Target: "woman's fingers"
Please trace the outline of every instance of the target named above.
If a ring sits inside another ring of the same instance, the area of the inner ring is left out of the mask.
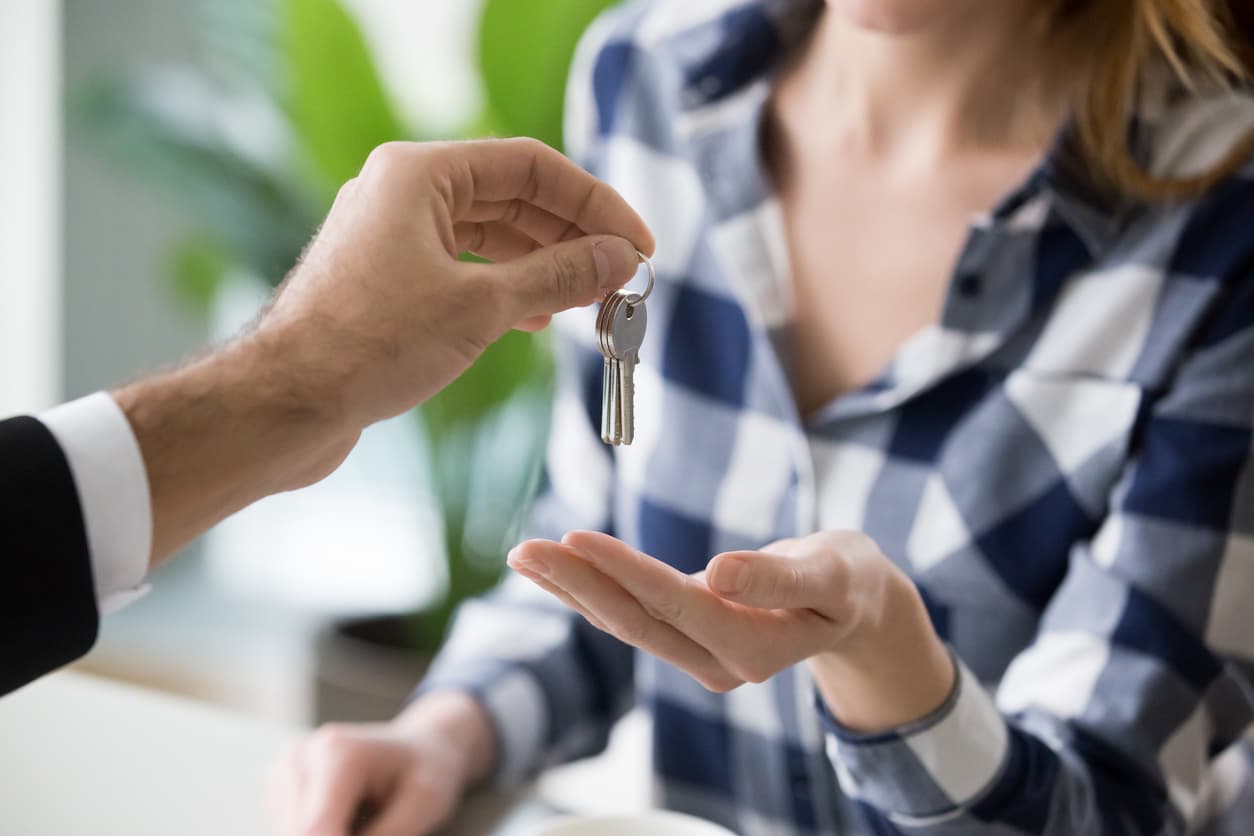
[[[773,641],[783,615],[741,606],[724,600],[710,591],[708,585],[609,536],[598,532],[575,531],[567,534],[562,541],[638,600],[649,613],[659,620],[672,625],[718,655],[730,654],[739,648],[756,648]]]
[[[650,653],[686,671],[710,690],[726,691],[744,682],[726,668],[705,648],[672,626],[653,617],[638,600],[563,544],[546,541],[527,541],[510,554],[510,566],[531,578],[537,577],[562,590],[573,599],[578,610],[589,614],[603,625],[603,629],[626,643]]]
[[[284,836],[297,833],[300,825],[298,816],[301,809],[301,794],[303,778],[304,741],[299,741],[289,747],[271,769],[267,783],[267,805],[269,816],[277,834]]]
[[[864,567],[880,558],[878,549],[870,539],[856,532],[823,532],[803,539],[784,541],[768,546],[765,550],[724,553],[713,558],[707,566],[706,576],[709,587],[725,599],[749,606],[764,608],[803,608],[813,610],[836,622],[849,621],[859,606],[858,595],[868,593],[857,585],[859,566]]]
[[[359,805],[365,801],[369,773],[353,740],[333,725],[318,731],[306,748],[303,785],[301,791],[298,817],[304,832],[324,834],[328,836],[348,836]]]
[[[535,565],[522,558],[518,561],[513,561],[511,552],[510,565],[516,571],[560,601],[566,606],[583,617],[594,627],[604,632],[611,632],[603,623],[585,608],[581,603],[560,587],[552,583],[540,575],[534,573],[529,567]]]
[[[762,608],[810,608],[823,613],[838,612],[843,606],[847,591],[847,568],[841,559],[826,554],[798,557],[760,552],[747,551],[721,554],[712,559],[707,568],[707,582],[710,588],[726,599],[750,606]]]
[[[425,785],[417,778],[397,785],[385,804],[357,832],[364,836],[418,836],[432,832],[444,822],[454,812],[450,800],[441,792]]]
[[[874,580],[884,574],[866,571],[884,560],[872,541],[855,532],[832,532],[772,544],[767,552],[735,552],[718,555],[698,577],[690,576],[599,532],[570,532],[561,544],[531,540],[512,552],[510,564],[615,636],[688,671],[709,686],[709,670],[738,681],[760,682],[788,666],[831,649],[857,624],[858,613],[877,596]]]
[[[707,583],[687,575],[604,534],[593,532],[570,532],[563,541],[638,600],[645,610],[658,620],[669,624],[711,652],[728,671],[743,679],[757,682],[824,649],[830,638],[830,624],[824,617],[808,609],[790,610],[763,609],[725,600],[713,593]]]

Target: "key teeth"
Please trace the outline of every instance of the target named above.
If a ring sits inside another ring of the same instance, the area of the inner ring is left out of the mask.
[[[602,417],[601,436],[604,443],[613,447],[630,445],[634,439],[634,370],[647,321],[643,297],[620,290],[607,295],[598,313],[596,326],[598,346],[604,358]],[[616,346],[614,325],[620,313],[625,314],[627,321],[634,321],[635,330],[629,330],[626,335],[628,342],[626,346]],[[624,348],[626,352],[621,356],[617,353]]]

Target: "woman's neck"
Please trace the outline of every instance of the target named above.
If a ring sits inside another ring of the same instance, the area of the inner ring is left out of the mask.
[[[943,23],[904,34],[878,32],[852,24],[840,11],[827,10],[819,17],[815,34],[781,84],[780,96],[792,99],[786,108],[805,115],[805,135],[818,146],[909,167],[930,165],[964,152],[1037,153],[1057,129],[1065,111],[1063,85],[1043,83],[1041,68],[1044,56],[1038,39],[1030,34],[1035,0],[996,0],[971,4],[966,13],[956,13]]]

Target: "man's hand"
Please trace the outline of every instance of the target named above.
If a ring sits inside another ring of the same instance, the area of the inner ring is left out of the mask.
[[[709,689],[725,692],[747,682],[761,682],[800,662],[809,662],[819,689],[836,717],[850,727],[871,733],[914,721],[941,705],[953,686],[954,674],[949,654],[933,630],[917,590],[868,537],[856,532],[823,532],[803,538],[778,541],[758,551],[724,553],[713,558],[705,571],[691,577],[604,534],[573,531],[559,543],[534,539],[520,545],[510,554],[509,565],[584,616],[592,625],[687,672]]]
[[[359,176],[343,187],[322,229],[258,327],[274,337],[296,367],[312,361],[326,401],[337,404],[354,424],[362,425],[403,412],[426,399],[464,372],[486,346],[514,327],[543,328],[552,312],[591,303],[628,280],[637,268],[636,248],[650,255],[654,240],[644,223],[616,192],[543,144],[530,138],[434,144],[394,143],[375,149]],[[457,260],[467,250],[497,263],[486,265]]]
[[[555,311],[589,303],[632,278],[638,250],[651,255],[655,242],[644,223],[619,195],[549,147],[530,139],[430,144],[397,143],[381,146],[340,192],[319,234],[252,330],[213,353],[174,372],[142,380],[113,392],[136,434],[149,480],[154,517],[152,566],[215,523],[266,495],[316,482],[339,466],[367,425],[419,405],[466,370],[486,347],[512,327],[541,328]],[[494,260],[494,264],[467,263],[457,257],[467,250]]]

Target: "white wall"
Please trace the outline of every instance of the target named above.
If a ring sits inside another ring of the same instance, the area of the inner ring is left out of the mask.
[[[58,398],[60,386],[60,235],[60,3],[49,0],[5,0],[0,3],[0,416],[47,407]]]
[[[76,397],[123,381],[145,371],[179,361],[204,341],[204,322],[178,305],[165,271],[165,248],[184,224],[167,202],[73,131],[67,131],[64,144],[63,289],[60,313],[63,325],[61,397]],[[193,0],[63,0],[63,93],[71,96],[95,78],[128,67],[195,62],[198,57]],[[28,0],[41,5],[49,0]]]

